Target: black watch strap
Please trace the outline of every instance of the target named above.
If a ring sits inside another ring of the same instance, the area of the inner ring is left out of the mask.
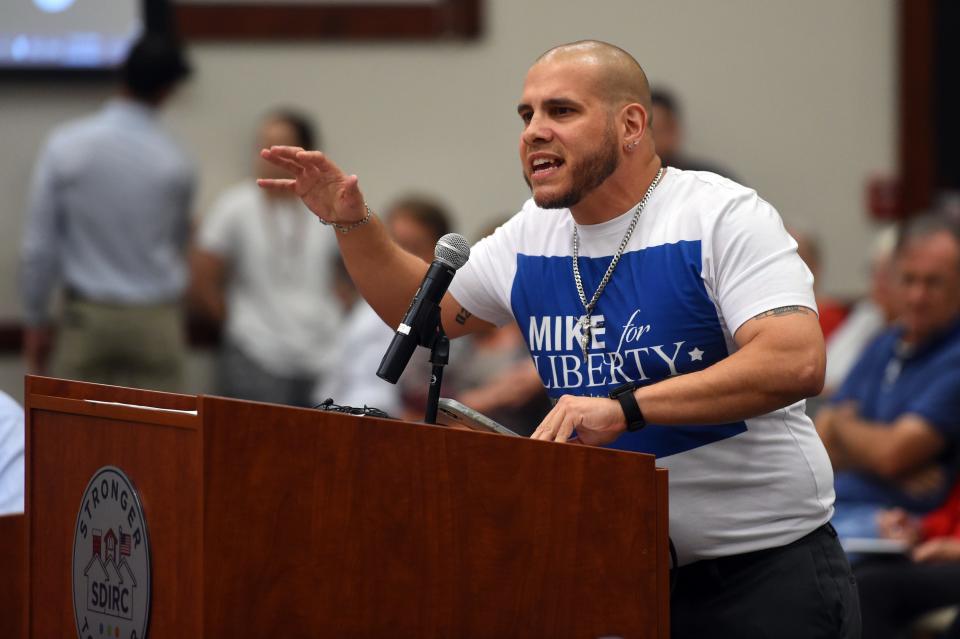
[[[609,397],[618,401],[624,413],[626,420],[626,430],[630,432],[634,432],[639,430],[646,426],[646,421],[635,397],[636,384],[631,382],[621,385],[614,389],[609,393]]]

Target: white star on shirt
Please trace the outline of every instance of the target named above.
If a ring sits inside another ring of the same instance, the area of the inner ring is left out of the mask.
[[[702,361],[702,357],[705,352],[696,347],[688,353],[692,361]]]

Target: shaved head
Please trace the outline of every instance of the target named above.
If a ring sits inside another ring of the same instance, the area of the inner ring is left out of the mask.
[[[608,219],[609,212],[626,210],[640,199],[660,167],[650,127],[651,99],[649,85],[644,71],[630,54],[608,43],[586,40],[554,47],[539,57],[526,74],[517,111],[523,123],[519,148],[525,178],[531,187],[536,204],[542,208],[569,208],[582,224]]]
[[[595,82],[598,93],[607,101],[611,108],[618,108],[626,104],[637,103],[643,105],[647,112],[651,113],[651,92],[645,72],[635,58],[624,50],[611,44],[595,40],[583,40],[551,48],[536,59],[534,65],[544,62],[578,62],[595,68]]]

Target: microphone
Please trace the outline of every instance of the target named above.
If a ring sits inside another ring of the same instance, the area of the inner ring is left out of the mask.
[[[435,248],[435,258],[413,298],[378,368],[377,376],[395,385],[418,345],[431,346],[430,341],[440,323],[439,304],[457,270],[469,260],[470,248],[466,240],[459,234],[451,233],[441,237]]]

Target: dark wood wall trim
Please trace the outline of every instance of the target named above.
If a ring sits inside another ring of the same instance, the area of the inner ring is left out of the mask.
[[[908,215],[927,208],[932,204],[936,178],[934,135],[935,125],[934,94],[934,30],[935,0],[901,0],[899,6],[899,170],[901,185],[901,213]]]
[[[11,354],[20,352],[22,343],[22,326],[18,321],[12,320],[0,321],[0,354]]]
[[[175,4],[175,17],[179,33],[187,39],[244,40],[330,39],[337,40],[388,40],[473,39],[481,34],[481,0],[444,0],[436,3],[387,5],[338,5],[332,4],[273,6],[250,4]]]
[[[186,334],[188,344],[195,349],[212,349],[218,346],[222,337],[221,327],[203,318],[190,314],[186,319]],[[23,326],[20,321],[13,319],[0,320],[0,355],[13,355],[22,351]]]

